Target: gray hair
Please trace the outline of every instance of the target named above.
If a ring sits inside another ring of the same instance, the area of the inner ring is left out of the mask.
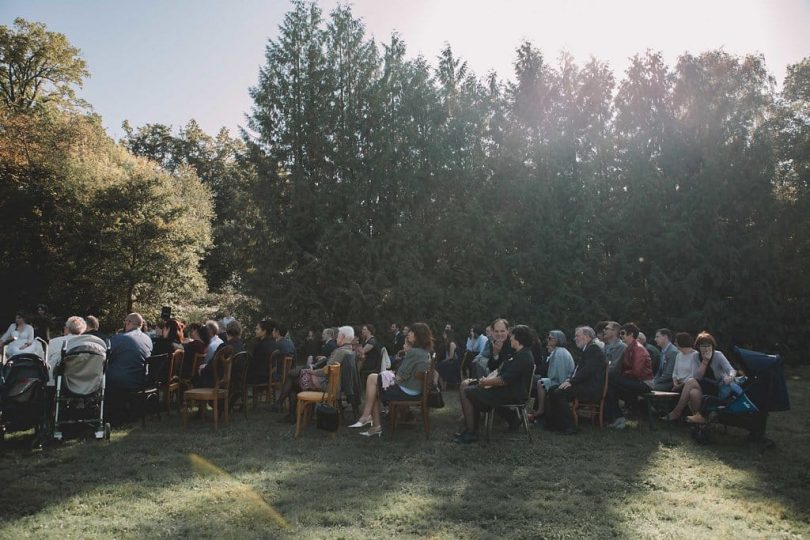
[[[563,331],[557,330],[553,330],[549,332],[549,335],[555,339],[557,343],[557,346],[561,347],[565,347],[567,340],[565,335]]]
[[[335,338],[335,332],[333,328],[325,328],[322,332],[322,338],[328,341],[334,338]]]
[[[133,312],[126,317],[129,322],[135,325],[139,328],[143,326],[144,320],[142,316],[138,312]]]
[[[645,344],[646,344],[647,340],[646,336],[643,332],[639,332],[637,339],[642,345]]]
[[[596,338],[596,334],[594,330],[594,329],[589,326],[578,326],[575,331],[581,331],[582,334],[586,336],[592,340]]]
[[[342,326],[338,328],[338,337],[342,335],[348,340],[350,341],[354,339],[355,335],[353,327],[349,326]]]
[[[65,328],[72,334],[77,335],[83,334],[87,327],[85,320],[81,317],[77,316],[72,316],[67,319],[65,324]]]

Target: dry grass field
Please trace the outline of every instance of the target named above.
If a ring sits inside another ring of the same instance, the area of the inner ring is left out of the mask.
[[[586,426],[576,437],[561,437],[535,428],[531,445],[523,433],[509,433],[497,425],[491,443],[460,446],[450,441],[459,413],[456,391],[446,392],[447,408],[433,412],[431,439],[425,440],[420,426],[405,426],[378,439],[366,439],[343,427],[335,440],[311,426],[295,441],[292,426],[276,423],[277,416],[262,406],[214,433],[210,421],[192,420],[185,430],[177,413],[114,432],[110,442],[74,440],[39,451],[26,451],[27,434],[8,436],[0,462],[0,538],[423,538],[609,538],[810,538],[810,368],[788,373],[793,411],[770,415],[768,433],[777,446],[767,450],[745,440],[745,431],[714,431],[712,445],[699,446],[691,440],[687,426],[663,426],[649,432],[645,421],[632,422],[624,431],[599,430]]]

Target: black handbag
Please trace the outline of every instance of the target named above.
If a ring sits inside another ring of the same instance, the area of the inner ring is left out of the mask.
[[[428,397],[428,407],[433,408],[439,409],[444,407],[444,402],[442,394],[440,389],[438,386],[434,385],[429,392]]]
[[[334,433],[338,430],[339,421],[338,410],[334,407],[328,404],[324,403],[323,400],[315,405],[316,427],[323,430]]]

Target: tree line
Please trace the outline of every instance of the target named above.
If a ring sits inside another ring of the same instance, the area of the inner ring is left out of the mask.
[[[457,329],[503,316],[541,329],[564,328],[608,318],[636,322],[644,329],[709,330],[723,341],[780,352],[797,361],[810,334],[810,297],[807,280],[810,161],[810,58],[790,67],[779,90],[761,55],[733,56],[721,50],[682,55],[671,67],[654,50],[637,54],[620,80],[596,57],[581,65],[568,54],[550,60],[528,41],[517,48],[512,78],[475,74],[447,45],[434,66],[423,57],[409,58],[401,36],[379,43],[366,36],[362,22],[345,6],[325,15],[315,3],[296,2],[282,21],[277,38],[269,40],[246,126],[237,138],[224,131],[209,137],[193,121],[175,133],[168,125],[125,126],[125,137],[116,144],[105,135],[98,120],[64,94],[58,107],[51,102],[23,106],[3,94],[0,217],[15,234],[5,246],[0,275],[14,290],[0,297],[5,312],[44,297],[63,307],[91,301],[98,312],[119,313],[127,303],[145,311],[210,290],[257,300],[250,308],[286,321],[292,328],[326,324],[425,320],[440,328],[451,321]],[[124,238],[157,239],[143,266],[132,265],[140,251]],[[96,247],[90,257],[66,238]],[[131,188],[151,180],[155,191]],[[82,140],[67,129],[94,135]],[[81,82],[84,65],[69,83]]]

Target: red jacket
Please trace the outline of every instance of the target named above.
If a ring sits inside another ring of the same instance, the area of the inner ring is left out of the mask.
[[[654,376],[652,372],[650,356],[646,348],[635,340],[625,349],[622,361],[622,376],[635,379],[641,381],[653,380]]]

